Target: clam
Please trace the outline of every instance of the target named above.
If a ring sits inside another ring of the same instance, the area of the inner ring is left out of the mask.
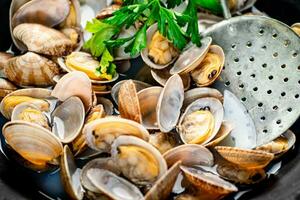
[[[114,106],[112,102],[110,102],[112,101],[108,99],[103,97],[97,97],[97,104],[99,104],[103,105],[104,110],[107,115],[113,115],[114,111]]]
[[[113,13],[121,8],[121,6],[117,4],[114,4],[112,5],[102,9],[97,13],[96,18],[99,19],[104,19],[109,17],[113,15]]]
[[[113,86],[111,90],[111,95],[115,103],[118,104],[118,98],[119,92],[121,85],[127,80],[122,80],[124,81],[120,81]],[[140,81],[136,80],[132,80],[135,85],[137,93],[138,92],[141,90],[151,86],[150,84]]]
[[[265,179],[266,178],[266,174],[264,170],[262,169],[248,169],[240,168],[234,165],[229,164],[226,164],[222,165],[218,165],[217,170],[218,174],[223,178],[227,180],[232,181],[235,183],[242,184],[254,184],[259,182]]]
[[[142,90],[137,93],[142,119],[142,125],[148,129],[158,129],[157,120],[156,108],[160,94],[162,90],[162,88],[160,87],[150,87]]]
[[[143,60],[146,64],[152,68],[157,69],[161,69],[165,68],[171,64],[173,62],[174,62],[178,55],[178,53],[174,46],[173,46],[171,42],[170,42],[158,32],[157,24],[153,24],[147,31],[147,47],[141,52],[141,56]]]
[[[57,30],[38,24],[24,23],[15,27],[13,31],[13,35],[16,39],[20,41],[26,46],[28,50],[36,53],[43,54],[50,56],[59,56],[68,55],[73,49],[73,45],[71,40],[69,39],[62,33]]]
[[[19,104],[24,102],[28,102],[33,104],[37,106],[41,111],[49,111],[50,107],[50,103],[44,99],[50,97],[51,90],[39,88],[28,88],[30,89],[25,89],[17,90],[11,93],[4,97],[0,104],[0,110],[3,115],[8,119],[10,119],[13,109]]]
[[[268,152],[274,154],[275,158],[279,158],[281,156],[294,146],[294,145],[296,141],[296,137],[294,133],[290,130],[289,130],[285,132],[280,136],[274,140],[266,144],[256,147],[256,150],[260,150]]]
[[[300,23],[296,23],[291,26],[291,27],[294,31],[296,34],[300,36]]]
[[[5,66],[7,66],[7,63],[9,59],[13,57],[13,54],[4,52],[0,52],[0,70],[4,69]]]
[[[134,82],[131,80],[126,80],[121,86],[119,91],[118,100],[118,106],[121,117],[133,120],[139,123],[143,122],[142,121],[142,115],[139,100]]]
[[[210,85],[215,82],[215,81],[219,76],[220,75],[225,62],[225,55],[221,47],[216,45],[209,46],[209,50],[205,57],[202,61],[196,68],[191,71],[191,75],[196,84],[201,87]]]
[[[13,16],[11,20],[11,28],[14,29],[18,25],[24,23],[36,23],[44,25],[49,27],[53,27],[58,25],[66,19],[70,11],[70,7],[69,0],[40,0],[22,1],[25,3],[18,8],[17,3],[18,1],[14,0],[11,7]]]
[[[48,119],[46,115],[35,105],[28,102],[24,102],[17,105],[13,110],[11,118],[11,121],[21,120],[37,124],[49,130],[50,130]]]
[[[81,28],[75,28],[77,27],[71,28],[67,27],[67,28],[60,29],[60,30],[66,37],[70,39],[75,49],[76,46],[75,52],[76,51],[80,50],[83,45],[83,35],[82,30],[79,29]]]
[[[174,137],[173,133],[166,133],[160,132],[156,132],[152,134],[150,134],[150,138],[149,143],[151,144],[159,150],[162,154],[173,148],[177,146],[177,142],[175,137]]]
[[[70,10],[67,17],[66,18],[63,22],[59,24],[60,27],[65,28],[73,28],[75,27],[81,29],[81,11],[80,2],[77,0],[69,0],[70,8]]]
[[[38,125],[31,123],[23,121],[12,121],[14,122],[9,122],[5,124],[2,130],[5,140],[9,146],[26,160],[35,165],[38,169],[42,169],[46,168],[49,163],[55,163],[55,159],[57,159],[62,153],[63,149],[62,145],[57,137],[48,130]]]
[[[215,136],[209,143],[205,144],[206,147],[213,147],[217,145],[222,141],[230,134],[233,129],[233,125],[232,125],[229,123],[225,121],[224,120],[218,132]]]
[[[87,145],[86,141],[85,136],[82,132],[73,140],[71,144],[72,148],[72,152],[73,151],[75,156],[76,156],[81,153],[85,150],[87,149]],[[86,124],[93,121],[97,119],[101,119],[101,118],[105,117],[106,113],[105,113],[103,105],[99,104],[91,108],[90,112],[89,113],[86,118],[85,124]]]
[[[200,87],[202,88],[194,88],[185,92],[184,97],[183,107],[185,108],[193,102],[201,98],[208,97],[212,97],[217,99],[223,102],[223,96],[221,92],[216,89],[212,88],[204,87]]]
[[[7,95],[11,93],[16,90],[17,90],[17,87],[9,81],[3,78],[0,78],[0,97],[1,99],[5,97]]]
[[[247,110],[241,102],[239,98],[237,98],[234,94],[227,90],[225,90],[224,93],[224,120],[230,123],[234,126],[234,128],[231,132],[230,137],[228,137],[220,143],[224,146],[233,146],[241,148],[248,149],[255,148],[257,145],[257,135],[255,126],[253,121]]]
[[[208,193],[208,199],[220,199],[229,194],[233,192],[237,192],[238,190],[236,186],[222,179],[218,176],[209,172],[205,172],[199,169],[193,168],[191,167],[181,166],[181,169],[183,172],[188,181],[199,190],[200,190],[204,193]]]
[[[171,166],[178,161],[182,161],[182,165],[189,166],[197,165],[212,166],[214,162],[213,154],[206,148],[200,145],[192,144],[184,144],[169,150],[162,155],[165,159],[169,167]]]
[[[67,193],[71,199],[75,199],[79,200],[83,199],[83,189],[81,185],[80,180],[81,169],[79,169],[76,165],[74,158],[71,151],[67,145],[65,145],[63,150],[63,154],[61,157],[61,177],[64,188]]]
[[[166,83],[168,79],[172,76],[169,72],[169,68],[164,68],[166,69],[158,70],[152,69],[151,72],[152,77],[157,81],[160,85],[165,86]],[[188,73],[186,74],[179,75],[182,79],[184,87],[184,90],[188,90],[190,88],[191,82],[191,78],[189,74]]]
[[[159,128],[162,132],[168,132],[172,130],[176,125],[180,115],[180,110],[182,106],[184,97],[184,92],[182,80],[179,75],[175,74],[169,78],[163,90],[160,95],[156,109],[157,115],[157,120]]]
[[[100,65],[99,61],[93,58],[91,54],[83,52],[73,52],[69,55],[65,57],[67,58],[58,58],[58,62],[61,67],[66,71],[69,72],[76,71],[80,71],[86,73],[87,75],[91,80],[93,84],[102,84],[112,82],[118,79],[119,75],[117,73],[113,76],[112,76],[108,74],[97,74],[96,72]]]
[[[106,196],[112,199],[136,200],[140,200],[143,199],[143,195],[137,187],[125,179],[116,175],[108,170],[104,169],[94,168],[92,168],[87,171],[87,177],[94,186]]]
[[[82,101],[85,107],[86,111],[89,110],[92,105],[92,87],[91,82],[87,75],[85,73],[77,71],[75,71],[67,74],[60,79],[54,88],[51,94],[51,96],[58,98],[60,101],[64,101],[70,97],[75,96],[79,97]]]
[[[109,152],[111,148],[111,145],[116,138],[121,135],[130,135],[135,136],[147,141],[149,140],[149,134],[147,130],[143,126],[136,122],[126,119],[114,117],[107,117],[102,119],[98,119],[87,124],[85,126],[83,130],[83,134],[85,135],[88,146],[93,149],[104,152]]]
[[[143,140],[136,137],[130,136],[119,136],[113,143],[111,149],[111,154],[118,166],[124,176],[134,183],[140,185],[147,185],[152,184],[165,174],[167,170],[167,166],[166,162],[158,150],[150,144]]]
[[[209,49],[209,47],[212,41],[212,37],[206,37],[201,40],[201,47],[197,47],[196,45],[192,45],[187,49],[183,52],[181,54],[174,64],[170,71],[171,74],[182,74],[187,73],[193,70],[197,67],[198,67],[205,57]]]
[[[51,117],[53,125],[53,133],[60,139],[62,143],[69,143],[73,141],[80,133],[84,123],[85,113],[84,105],[80,99],[81,98],[75,97],[70,97],[61,104],[51,113]]]
[[[94,84],[93,86],[92,84],[92,88],[96,95],[107,95],[111,93],[112,87],[110,85],[102,84]]]
[[[266,166],[273,160],[274,156],[273,154],[269,153],[259,150],[251,150],[243,149],[235,147],[217,146],[216,145],[215,149],[224,159],[231,163],[243,168],[250,169],[260,169],[265,167]]]
[[[7,66],[4,68],[4,72],[7,78],[11,81],[17,85],[22,86],[49,86],[55,84],[53,78],[60,73],[58,65],[52,61],[47,58],[31,52],[27,52],[26,54],[9,59]]]
[[[81,182],[81,184],[86,191],[87,194],[91,194],[93,196],[97,196],[94,194],[98,194],[102,193],[90,180],[87,175],[87,172],[91,169],[105,169],[110,171],[119,176],[120,172],[113,159],[109,158],[98,158],[89,162],[82,168],[80,180]]]
[[[182,162],[178,161],[171,167],[168,170],[162,177],[158,179],[148,192],[147,192],[145,196],[145,200],[167,200],[172,191],[172,189],[176,181],[177,177],[180,172],[180,167],[181,163]]]
[[[188,106],[185,111],[182,115],[179,121],[178,126],[178,130],[181,138],[184,143],[206,144],[214,138],[218,132],[221,126],[223,119],[224,112],[223,107],[221,103],[218,99],[210,97],[202,98],[197,100]]]

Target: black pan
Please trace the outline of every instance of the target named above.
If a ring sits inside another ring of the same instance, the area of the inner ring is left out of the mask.
[[[58,180],[59,176],[55,176],[47,175],[39,175],[38,177],[27,171],[17,166],[6,159],[3,154],[0,153],[0,200],[8,199],[11,200],[36,199],[46,199],[45,188],[53,190],[52,197],[58,196],[61,198],[65,198]],[[255,186],[253,190],[243,195],[240,199],[243,200],[251,199],[260,200],[271,200],[300,199],[300,139],[298,138],[295,148],[285,155],[278,174],[270,177],[262,183]],[[300,22],[300,0],[258,0],[256,7],[264,11],[269,15],[290,25],[296,22]],[[0,19],[1,23],[0,34],[0,51],[3,51],[9,48],[12,42],[10,37],[8,23],[8,9],[9,11],[10,0],[0,0]],[[297,134],[295,135],[300,135],[300,120],[298,120],[291,129]],[[0,128],[4,124],[3,118],[0,118]]]

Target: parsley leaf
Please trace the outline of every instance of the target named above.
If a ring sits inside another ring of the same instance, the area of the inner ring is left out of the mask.
[[[173,8],[180,5],[181,4],[183,0],[167,0],[166,4],[167,2],[167,5],[168,8]]]
[[[187,30],[187,35],[191,37],[192,42],[198,46],[202,45],[200,40],[201,40],[199,32],[198,24],[197,13],[197,8],[195,3],[194,1],[196,0],[189,0],[188,5],[185,11],[184,10],[184,14],[190,16],[191,18],[188,23]]]
[[[109,49],[105,49],[103,53],[100,61],[100,65],[99,68],[97,68],[95,73],[98,77],[109,80],[112,79],[116,72],[116,67],[114,63],[112,62],[114,61],[113,57],[108,50]]]
[[[141,50],[145,48],[147,44],[147,37],[146,32],[147,28],[147,24],[144,24],[142,28],[138,31],[134,37],[133,41],[125,48],[125,52],[127,53],[130,52],[130,55],[133,56],[138,54]]]

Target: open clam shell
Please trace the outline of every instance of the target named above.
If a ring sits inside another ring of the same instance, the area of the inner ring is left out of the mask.
[[[103,105],[104,110],[107,116],[108,115],[113,115],[114,111],[114,106],[111,100],[103,97],[97,97],[97,104],[99,104]]]
[[[118,106],[121,117],[128,119],[130,119],[139,123],[143,122],[142,121],[142,115],[139,100],[134,82],[131,80],[126,80],[120,87],[118,98]]]
[[[46,115],[35,105],[30,103],[31,102],[25,102],[17,105],[13,110],[11,118],[11,121],[21,120],[26,121],[37,124],[49,130],[50,130],[48,119]]]
[[[171,64],[176,60],[176,57],[172,58],[167,64],[157,64],[153,61],[150,59],[149,54],[149,46],[151,42],[153,37],[158,30],[157,24],[153,24],[155,25],[150,26],[147,31],[147,47],[141,52],[141,56],[144,62],[149,66],[154,69],[163,69],[167,67]],[[167,39],[166,42],[168,43]]]
[[[80,179],[81,183],[83,187],[86,191],[87,193],[91,192],[92,193],[102,193],[90,180],[87,176],[88,169],[89,170],[94,168],[99,169],[105,169],[110,171],[118,175],[121,173],[112,158],[97,158],[87,163],[82,169]]]
[[[49,111],[50,107],[50,103],[44,99],[51,97],[50,96],[52,90],[40,88],[29,88],[27,89],[22,89],[12,92],[3,98],[0,104],[0,110],[3,115],[8,119],[10,120],[13,109],[19,104],[25,102],[29,102],[35,105],[42,111]]]
[[[9,122],[5,124],[2,130],[3,135],[7,144],[11,147],[20,155],[25,159],[41,169],[45,168],[48,164],[52,162],[59,157],[62,153],[63,149],[62,145],[57,137],[48,130],[38,125],[31,123],[23,121],[12,121],[14,122]]]
[[[300,23],[296,23],[291,26],[291,27],[294,31],[296,34],[300,36]]]
[[[210,97],[204,97],[206,98],[201,98],[195,101],[187,107],[185,111],[182,115],[179,121],[178,126],[178,130],[181,138],[184,143],[190,143],[188,142],[198,141],[197,137],[202,137],[202,136],[197,133],[199,132],[192,132],[191,126],[185,126],[188,125],[184,123],[190,123],[193,125],[197,126],[198,121],[193,118],[189,119],[195,121],[185,122],[185,121],[188,116],[193,113],[207,108],[214,119],[213,128],[209,133],[210,134],[204,135],[203,138],[205,136],[204,140],[198,140],[202,143],[200,144],[205,144],[212,140],[215,137],[219,130],[222,124],[224,113],[223,107],[221,103],[218,99]],[[192,134],[193,135],[188,135],[188,134]]]
[[[150,136],[149,143],[151,144],[159,150],[162,154],[166,152],[171,149],[175,148],[178,144],[178,142],[176,139],[175,133],[171,132],[167,133],[165,133],[158,131],[159,132],[151,133]]]
[[[160,70],[156,70],[152,69],[151,72],[151,74],[155,81],[157,81],[160,85],[165,86],[166,83],[168,79],[172,76],[169,72],[169,68],[167,68]],[[182,79],[185,91],[189,89],[191,84],[191,78],[189,74],[187,73],[188,74],[184,74],[180,75]]]
[[[197,188],[212,195],[213,196],[222,197],[230,193],[238,191],[237,187],[230,183],[222,179],[218,176],[211,173],[202,171],[199,169],[194,168],[190,167],[182,166],[180,167],[188,181],[194,185]]]
[[[224,120],[217,134],[216,135],[209,143],[205,144],[206,147],[213,147],[217,145],[229,135],[233,129],[234,128],[233,125],[225,121]]]
[[[148,129],[159,129],[157,123],[157,119],[156,108],[160,94],[162,91],[162,87],[148,87],[150,88],[146,88],[138,92],[137,96],[138,96],[141,113],[142,119],[142,125]]]
[[[180,172],[180,168],[181,162],[179,161],[173,165],[168,170],[162,177],[158,179],[148,192],[147,192],[145,196],[145,200],[156,200],[158,199],[163,200],[168,199],[172,191],[174,185],[176,181],[177,177]]]
[[[208,149],[200,145],[192,144],[185,144],[171,149],[163,154],[163,156],[165,159],[167,163],[168,167],[170,167],[176,163],[177,161],[181,161],[182,165],[189,166],[198,165],[211,166],[214,164],[214,160],[213,155]]]
[[[201,40],[201,47],[197,47],[196,45],[193,45],[189,47],[184,51],[181,54],[174,64],[170,71],[171,74],[182,74],[187,73],[199,66],[199,65],[205,57],[209,49],[209,47],[212,41],[212,37],[206,37]]]
[[[17,90],[17,87],[9,81],[3,78],[0,78],[0,99],[2,99],[2,98],[16,90]]]
[[[143,195],[140,191],[136,186],[125,179],[121,177],[106,169],[92,168],[87,171],[87,176],[88,178],[94,186],[106,196],[112,199],[122,199],[139,200],[143,199]]]
[[[127,80],[125,80],[117,82],[112,88],[111,91],[111,95],[115,103],[118,105],[118,100],[119,92],[121,85]],[[138,92],[141,90],[151,86],[150,84],[140,81],[136,80],[131,80],[134,82],[136,89],[137,93]]]
[[[290,130],[288,130],[285,132],[280,136],[274,140],[266,144],[257,147],[254,149],[258,150],[267,151],[265,152],[273,153],[275,157],[274,158],[276,159],[280,157],[284,154],[294,146],[296,141],[296,137],[294,133]]]
[[[84,106],[80,98],[76,97],[70,97],[56,108],[51,114],[51,115],[53,126],[52,130],[55,135],[60,139],[62,143],[69,143],[73,141],[80,133],[84,123],[85,115],[85,111]]]
[[[99,61],[95,60],[92,56],[91,54],[84,52],[72,52],[71,54],[66,57],[61,57],[57,59],[57,61],[61,68],[67,72],[78,71],[80,71],[86,73],[90,79],[93,84],[104,84],[116,81],[118,79],[119,75],[117,72],[111,80],[105,80],[98,77],[95,73],[96,69],[98,68],[100,64]]]
[[[123,175],[133,182],[139,185],[147,185],[152,184],[165,174],[167,170],[167,165],[165,160],[157,149],[147,142],[139,138],[131,136],[119,136],[113,143],[111,149],[111,154],[113,158],[121,170]],[[135,157],[134,161],[131,160],[132,156]]]
[[[273,160],[274,156],[273,154],[258,150],[251,150],[243,149],[235,147],[217,146],[216,145],[215,149],[223,158],[231,163],[232,163],[243,168],[250,169],[256,169],[263,168],[266,166]]]
[[[205,56],[201,63],[195,68],[191,71],[191,75],[196,84],[201,87],[210,85],[216,81],[216,80],[220,75],[222,71],[225,61],[225,55],[222,48],[220,46],[216,45],[211,45],[208,52]]]
[[[149,134],[147,130],[140,124],[134,121],[126,119],[114,117],[107,117],[102,119],[98,119],[87,124],[85,126],[83,130],[83,134],[85,135],[88,146],[93,149],[104,152],[109,152],[112,144],[115,138],[121,135],[130,135],[135,136],[147,141],[149,140]]]
[[[47,58],[31,52],[27,52],[26,54],[9,59],[4,69],[5,74],[8,79],[17,85],[22,86],[37,86],[44,87],[54,85],[54,81],[53,78],[60,73],[58,65],[52,61]]]
[[[208,97],[212,97],[217,99],[221,101],[219,102],[223,102],[223,96],[221,92],[216,89],[212,88],[204,87],[200,87],[202,88],[194,88],[185,92],[184,97],[183,108],[185,108],[193,102],[201,98]]]
[[[54,88],[51,94],[51,96],[58,98],[60,101],[64,101],[70,97],[75,96],[79,97],[82,101],[85,107],[86,111],[88,111],[92,105],[92,85],[90,80],[86,74],[82,72],[76,71],[67,74],[60,79]]]
[[[65,145],[63,150],[63,154],[61,157],[61,177],[64,188],[70,198],[74,199],[79,200],[83,199],[83,189],[81,185],[80,180],[81,169],[77,168],[73,155],[71,151],[67,145]]]
[[[176,125],[180,115],[180,110],[182,106],[184,98],[184,90],[182,80],[179,75],[176,74],[171,77],[168,80],[160,95],[156,109],[157,115],[157,120],[159,128],[162,132],[168,132],[172,130]]]
[[[57,30],[38,24],[27,23],[23,23],[14,28],[13,33],[13,37],[22,42],[26,46],[28,50],[36,53],[43,54],[50,56],[59,56],[68,55],[73,49],[73,42],[62,33]]]

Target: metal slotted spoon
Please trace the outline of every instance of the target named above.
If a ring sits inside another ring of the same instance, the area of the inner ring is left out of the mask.
[[[226,56],[226,62],[221,76],[221,80],[215,86],[221,90],[227,89],[232,91],[244,104],[253,120],[257,131],[257,146],[269,142],[279,136],[289,128],[298,118],[300,114],[300,37],[286,25],[274,19],[263,16],[242,16],[230,18],[230,13],[226,4],[225,0],[221,0],[226,20],[216,24],[205,31],[203,35],[212,37],[214,44],[220,45],[223,49]]]

